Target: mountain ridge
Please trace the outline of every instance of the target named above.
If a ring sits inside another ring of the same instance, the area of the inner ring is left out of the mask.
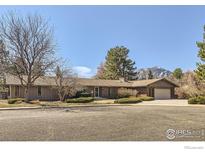
[[[142,68],[137,70],[137,75],[133,78],[136,79],[140,80],[147,79],[148,79],[149,73],[149,71],[151,71],[154,79],[162,78],[170,76],[172,73],[171,71],[161,67],[155,66],[154,67],[146,68]]]

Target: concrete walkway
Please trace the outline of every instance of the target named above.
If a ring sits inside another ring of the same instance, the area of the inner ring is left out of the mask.
[[[170,100],[161,100],[147,101],[137,104],[138,105],[152,105],[157,106],[155,105],[166,106],[205,106],[203,105],[192,105],[188,104],[188,100],[180,99],[172,99]]]

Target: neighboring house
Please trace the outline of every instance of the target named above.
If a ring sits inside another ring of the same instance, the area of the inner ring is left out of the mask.
[[[166,78],[158,79],[145,80],[125,81],[121,79],[119,80],[107,80],[93,79],[81,78],[77,78],[76,80],[78,84],[79,85],[88,92],[89,92],[94,96],[92,97],[113,98],[117,98],[118,95],[120,91],[128,92],[132,95],[137,95],[135,94],[151,96],[155,98],[156,99],[170,99],[175,97],[174,93],[175,87],[179,86]],[[31,90],[30,98],[32,99],[49,100],[58,100],[57,90],[55,89],[55,85],[56,86],[54,77],[40,77],[40,78],[36,80]],[[8,98],[24,97],[24,89],[21,85],[19,79],[13,76],[8,76],[7,74],[6,79],[6,84],[8,87]]]

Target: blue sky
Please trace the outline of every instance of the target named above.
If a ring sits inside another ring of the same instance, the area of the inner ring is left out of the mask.
[[[37,13],[49,19],[50,24],[54,24],[55,38],[58,44],[57,55],[70,60],[70,65],[84,77],[89,77],[95,74],[97,66],[104,60],[107,52],[110,48],[123,45],[130,49],[130,56],[136,63],[137,68],[151,67],[156,66],[171,70],[180,67],[185,70],[191,70],[195,68],[195,65],[198,60],[197,55],[198,50],[196,46],[196,41],[202,41],[203,27],[205,23],[205,6],[0,6],[0,16],[8,11],[16,11],[21,14],[32,13]]]

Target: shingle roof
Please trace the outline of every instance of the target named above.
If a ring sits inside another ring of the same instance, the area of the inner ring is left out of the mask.
[[[139,80],[131,81],[124,82],[120,80],[107,80],[95,79],[81,78],[77,78],[76,80],[79,85],[84,86],[96,86],[113,87],[145,87],[151,84],[161,80],[165,80],[176,86],[178,86],[178,85],[169,80],[165,78],[157,79],[143,80]],[[39,78],[35,81],[34,85],[39,86],[54,86],[56,85],[54,77],[45,76]],[[6,84],[9,85],[20,85],[21,83],[19,79],[17,77],[9,75],[6,75]]]
[[[85,86],[98,86],[113,87],[132,87],[132,84],[134,84],[130,81],[125,82],[118,80],[108,80],[96,79],[92,79],[80,78],[77,80],[80,85]]]
[[[34,85],[45,86],[54,86],[56,85],[55,81],[56,80],[52,77],[45,76],[43,77],[38,78],[35,82]],[[9,85],[21,85],[21,83],[19,79],[17,79],[19,78],[11,75],[6,75],[6,84]],[[26,76],[23,77],[26,79]]]
[[[158,81],[162,79],[149,79],[147,80],[138,80],[132,81],[133,83],[134,88],[135,87],[139,87],[148,86],[148,85]]]

